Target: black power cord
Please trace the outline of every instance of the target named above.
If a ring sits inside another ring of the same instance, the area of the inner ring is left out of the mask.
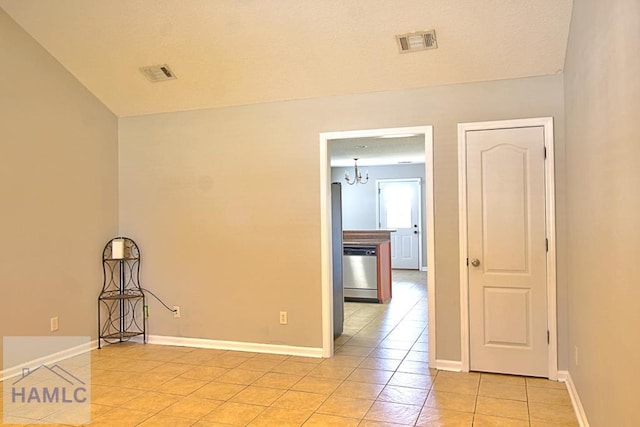
[[[145,292],[149,293],[151,295],[157,300],[169,311],[175,313],[178,311],[176,310],[175,310],[166,305],[161,299],[148,289],[140,287]],[[148,314],[147,312],[147,316],[148,318]]]

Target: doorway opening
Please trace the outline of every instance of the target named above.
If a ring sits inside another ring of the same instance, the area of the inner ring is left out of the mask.
[[[333,317],[333,290],[332,239],[331,232],[332,228],[331,213],[331,140],[358,138],[398,138],[407,134],[424,136],[424,160],[425,174],[424,191],[426,208],[425,213],[426,250],[427,254],[428,310],[429,351],[429,363],[435,367],[436,344],[435,299],[435,264],[433,182],[433,131],[432,126],[417,126],[411,127],[361,130],[355,131],[328,132],[320,134],[320,149],[321,241],[322,316],[323,334],[323,357],[330,357],[334,354]]]

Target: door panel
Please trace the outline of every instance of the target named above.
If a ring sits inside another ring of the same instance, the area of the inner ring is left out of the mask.
[[[408,180],[378,181],[379,213],[379,228],[396,230],[391,235],[391,246],[392,268],[403,269],[419,269],[420,265],[419,255],[420,251],[420,181],[415,179]]]
[[[413,249],[415,245],[413,233],[408,235],[399,236],[401,242],[399,246],[400,250],[398,251],[400,252],[399,257],[406,259],[415,257],[417,254],[417,250]]]
[[[484,345],[523,347],[531,346],[530,291],[526,289],[499,287],[485,287],[484,292],[484,316],[485,330]],[[505,318],[511,319],[509,323],[504,322]]]
[[[493,273],[524,272],[527,268],[528,227],[527,222],[527,190],[526,186],[527,166],[527,154],[526,150],[509,145],[500,145],[481,153],[481,198],[483,222],[481,226],[483,235],[484,271]]]
[[[544,175],[544,127],[534,127],[470,131],[466,133],[468,245],[470,263],[468,272],[469,294],[470,366],[472,370],[539,376],[547,376],[548,366],[546,274],[545,186]]]

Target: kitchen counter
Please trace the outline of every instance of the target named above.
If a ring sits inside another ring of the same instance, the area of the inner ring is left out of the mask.
[[[388,303],[392,296],[391,281],[391,249],[390,234],[396,230],[345,230],[343,233],[343,246],[359,247],[362,246],[375,246],[376,250],[376,271],[377,281],[375,288],[377,287],[377,296],[372,300],[381,303]],[[355,301],[359,300],[356,295],[348,296],[349,290],[345,283],[345,300]],[[365,298],[362,300],[369,300],[369,298]]]
[[[343,240],[343,245],[354,246],[374,246],[385,242],[385,240],[375,239],[348,239]]]
[[[390,240],[390,234],[396,230],[345,230],[343,233],[343,245],[375,245],[391,241]]]

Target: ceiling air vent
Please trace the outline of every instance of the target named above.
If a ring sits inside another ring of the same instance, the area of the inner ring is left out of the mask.
[[[162,65],[158,65],[143,67],[139,70],[152,82],[157,82],[169,80],[176,79],[175,75],[171,70],[168,65],[164,64]]]
[[[396,37],[399,49],[401,53],[404,53],[437,48],[437,42],[435,32],[435,30],[426,31],[416,32],[398,35]]]

